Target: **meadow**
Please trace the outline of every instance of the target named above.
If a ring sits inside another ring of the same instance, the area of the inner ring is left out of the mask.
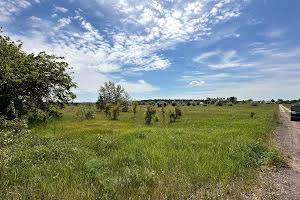
[[[96,112],[94,119],[87,120],[79,117],[82,109],[97,110],[93,105],[68,106],[62,110],[62,117],[44,124],[30,127],[30,132],[19,137],[14,142],[0,147],[0,193],[2,199],[207,199],[242,198],[241,194],[249,192],[255,183],[257,170],[262,165],[267,165],[281,167],[284,163],[280,154],[272,145],[271,141],[272,131],[277,125],[278,105],[267,105],[251,106],[247,104],[239,104],[232,106],[182,106],[183,116],[174,123],[169,123],[168,116],[163,123],[163,117],[159,112],[161,108],[156,108],[158,113],[158,122],[145,126],[144,119],[145,106],[138,106],[136,116],[131,110],[121,114],[119,120],[111,120],[106,118],[103,113]],[[167,105],[167,113],[175,107]]]

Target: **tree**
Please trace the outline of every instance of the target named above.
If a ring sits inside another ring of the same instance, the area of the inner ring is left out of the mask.
[[[117,119],[120,113],[120,110],[122,106],[128,106],[130,98],[128,94],[121,85],[117,85],[113,82],[109,81],[110,82],[105,82],[103,86],[102,85],[99,91],[99,95],[97,103],[97,108],[101,110],[105,110],[105,112],[107,116],[112,118],[113,119]],[[109,110],[112,109],[112,111]]]
[[[76,97],[70,90],[77,85],[72,80],[68,72],[70,68],[66,62],[64,62],[64,58],[53,55],[49,55],[44,52],[40,52],[38,55],[25,53],[22,49],[22,42],[19,41],[15,42],[8,37],[0,34],[0,114],[6,115],[10,107],[13,105],[19,116],[27,114],[31,109],[39,109],[43,111],[50,111],[50,103],[57,103],[61,105],[70,101]]]

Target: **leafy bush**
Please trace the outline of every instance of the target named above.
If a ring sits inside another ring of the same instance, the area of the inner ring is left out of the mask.
[[[229,101],[228,106],[233,106],[233,104],[234,103],[230,102]]]
[[[31,110],[28,114],[28,122],[29,124],[33,124],[46,123],[48,119],[49,118],[48,113],[47,113],[44,111],[40,109],[35,109]]]
[[[288,166],[287,161],[280,151],[279,151],[276,149],[271,149],[266,155],[266,164],[274,166],[277,168],[283,168]]]
[[[117,105],[113,105],[112,110],[112,114],[111,118],[114,120],[117,120],[120,114],[120,104],[115,104]]]
[[[193,100],[191,104],[192,106],[196,106],[196,104]]]
[[[252,106],[257,106],[259,104],[257,102],[253,101],[249,104]]]
[[[6,115],[8,119],[13,119],[17,118],[18,114],[17,115],[17,110],[15,109],[14,102],[11,101],[9,105],[6,109]]]
[[[215,106],[223,106],[223,102],[221,100],[217,100],[215,103]]]
[[[173,106],[177,106],[177,104],[174,100],[171,105]]]
[[[82,120],[89,120],[94,118],[94,112],[91,107],[82,106],[81,105],[76,113],[76,115],[77,119]]]
[[[186,104],[188,106],[192,105],[190,104],[192,103],[188,101]]]
[[[89,120],[94,118],[94,112],[90,110],[88,110],[85,114],[85,119]]]
[[[128,101],[124,101],[122,104],[122,112],[128,112],[129,110],[129,105]]]
[[[253,117],[257,114],[255,112],[251,112],[250,114],[250,118],[255,118]]]
[[[176,116],[175,112],[170,112],[169,116],[170,122],[171,123],[177,122],[176,121]]]
[[[137,112],[137,108],[138,104],[139,103],[135,102],[133,104],[133,112],[135,116]]]
[[[156,112],[154,108],[150,106],[148,106],[146,110],[145,117],[145,124],[150,125],[152,123],[154,115],[156,114]]]
[[[179,106],[175,107],[175,115],[176,119],[180,118],[182,116],[182,112]]]
[[[112,108],[111,104],[106,104],[104,108],[104,110],[105,116],[109,118],[111,115],[111,108]]]

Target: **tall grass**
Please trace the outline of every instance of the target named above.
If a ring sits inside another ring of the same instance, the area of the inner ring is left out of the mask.
[[[241,191],[247,191],[255,179],[255,171],[261,164],[277,163],[277,152],[270,147],[269,138],[271,131],[276,125],[276,105],[268,105],[253,107],[249,105],[236,105],[232,107],[200,106],[182,107],[183,116],[174,123],[159,121],[149,126],[144,124],[144,113],[147,107],[140,107],[134,117],[132,112],[122,113],[119,120],[109,120],[101,113],[97,113],[93,119],[77,121],[76,117],[77,107],[71,106],[64,109],[62,118],[44,125],[33,127],[31,133],[0,149],[0,193],[2,198],[7,199],[184,199],[188,198],[197,199],[240,198]],[[165,108],[167,113],[175,108],[170,106]],[[250,112],[256,112],[255,116],[250,117]]]

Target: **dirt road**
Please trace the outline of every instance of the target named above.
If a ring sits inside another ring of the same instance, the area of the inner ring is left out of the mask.
[[[279,191],[281,195],[279,195],[278,199],[300,200],[300,121],[290,121],[290,110],[282,105],[279,105],[280,117],[282,125],[276,130],[275,135],[275,139],[278,146],[288,156],[289,160],[289,168],[282,169],[272,174],[274,187]]]

